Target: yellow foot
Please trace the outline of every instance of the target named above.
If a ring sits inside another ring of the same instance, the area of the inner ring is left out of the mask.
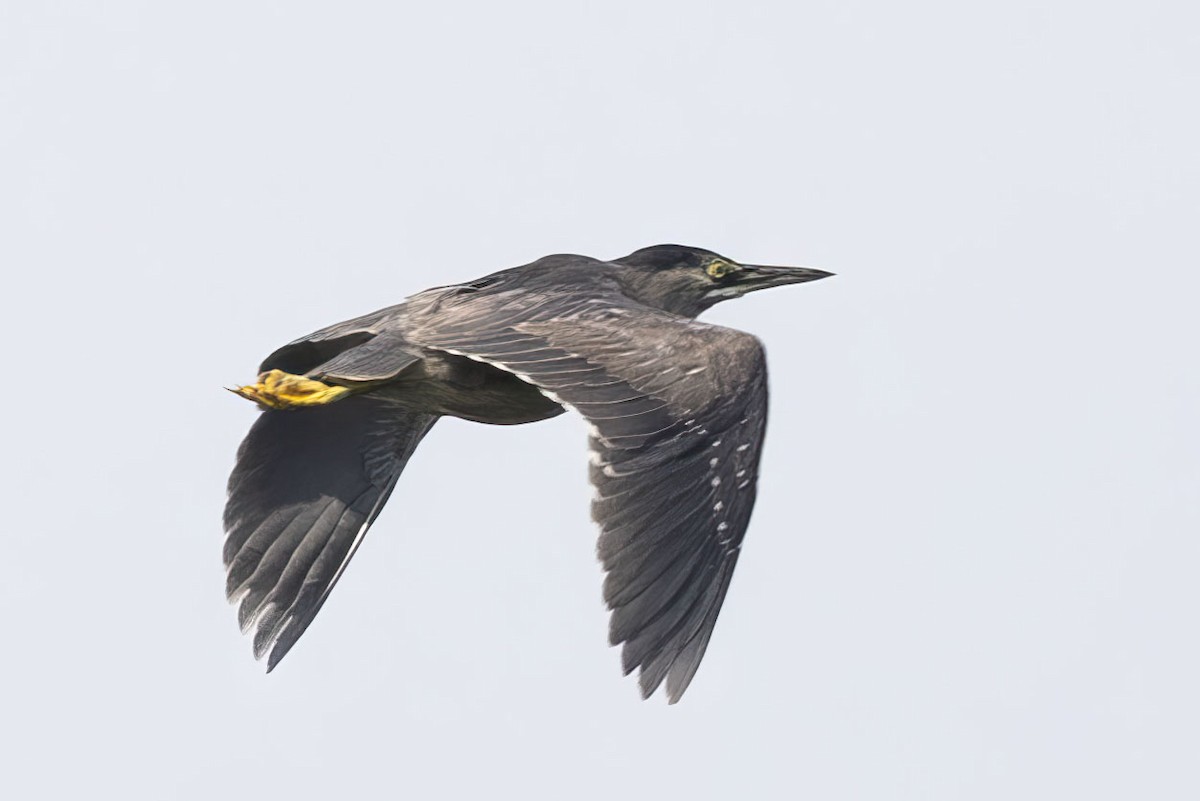
[[[346,387],[329,385],[319,381],[277,370],[273,370],[260,374],[256,384],[231,388],[230,391],[270,409],[285,409],[323,405],[336,401],[351,393],[350,389]]]

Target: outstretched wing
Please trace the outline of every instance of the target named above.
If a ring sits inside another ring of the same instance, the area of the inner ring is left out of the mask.
[[[366,396],[354,396],[327,406],[301,410],[263,411],[243,442],[228,487],[229,495],[224,517],[226,536],[224,551],[229,599],[239,603],[239,621],[244,632],[255,627],[254,652],[257,659],[268,654],[268,671],[275,667],[313,620],[388,497],[412,452],[437,418],[400,409]]]
[[[407,333],[411,341],[492,364],[540,388],[547,396],[578,411],[591,425],[591,479],[597,492],[591,512],[601,528],[598,552],[607,573],[603,594],[611,612],[610,642],[623,645],[623,664],[626,674],[638,668],[642,694],[648,698],[666,679],[669,702],[678,701],[699,667],[727,591],[752,510],[767,409],[766,361],[759,341],[747,334],[645,309],[629,310],[594,301],[557,316],[539,315],[498,305],[452,316],[453,324],[426,322]]]

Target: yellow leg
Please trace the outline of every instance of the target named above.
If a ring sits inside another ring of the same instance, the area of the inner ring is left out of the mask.
[[[340,399],[350,394],[352,390],[346,387],[331,385],[315,380],[277,370],[272,370],[261,374],[256,384],[232,388],[230,391],[270,409],[286,409],[324,405]]]

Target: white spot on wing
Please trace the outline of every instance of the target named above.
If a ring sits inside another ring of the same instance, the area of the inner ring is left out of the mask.
[[[227,599],[230,604],[236,606],[240,606],[241,601],[248,595],[251,589],[249,581],[247,581],[232,595]]]
[[[718,487],[721,483],[720,477],[714,477],[710,482],[712,487]]]

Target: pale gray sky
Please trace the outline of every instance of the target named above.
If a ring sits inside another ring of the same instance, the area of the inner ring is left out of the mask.
[[[0,246],[7,353],[3,631],[0,789],[9,798],[435,798],[1192,799],[1199,796],[1200,377],[1196,367],[1200,189],[1200,14],[1193,3],[1009,2],[266,3],[15,2],[0,5]],[[757,514],[706,661],[682,704],[643,703],[608,646],[588,504],[583,423],[571,417],[506,430],[445,420],[431,433],[329,604],[277,673],[264,677],[222,596],[220,511],[234,451],[255,413],[220,387],[249,380],[260,357],[292,337],[421,291],[566,250],[604,257],[671,240],[703,246],[742,260],[827,267],[838,278],[724,304],[707,319],[755,332],[769,348],[773,405]]]

